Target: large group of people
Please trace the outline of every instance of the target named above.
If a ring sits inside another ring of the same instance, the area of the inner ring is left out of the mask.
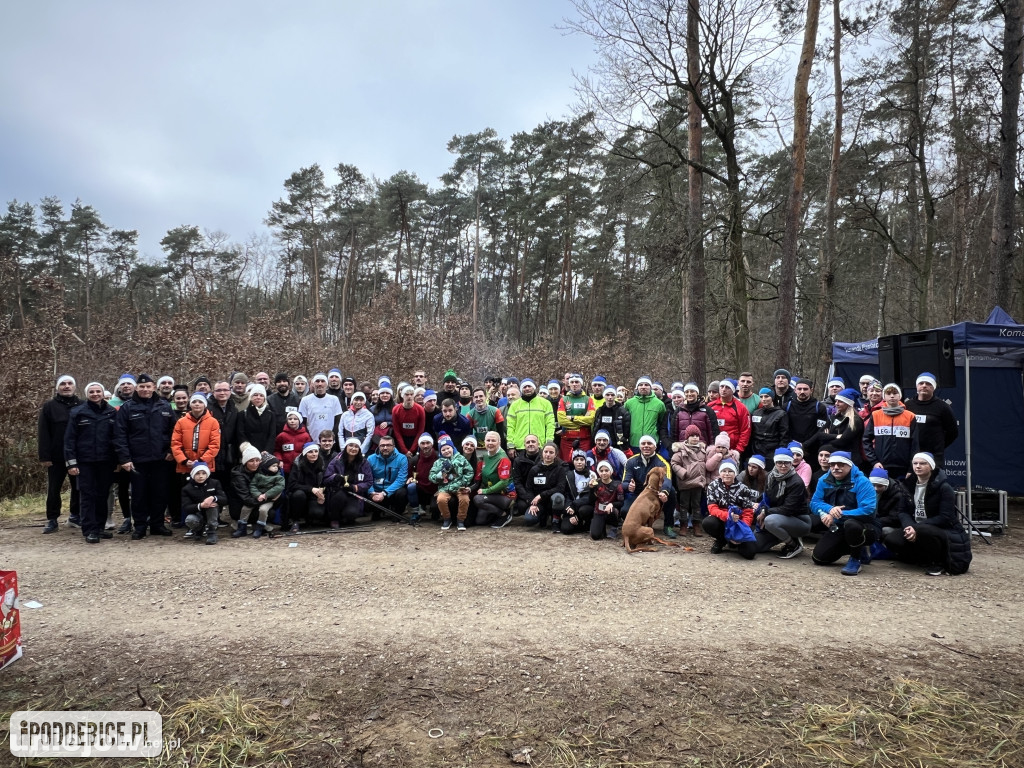
[[[449,370],[435,391],[422,368],[394,387],[389,376],[363,383],[335,368],[312,376],[237,372],[217,381],[202,375],[186,385],[166,376],[123,373],[110,393],[100,381],[87,384],[81,401],[74,378],[63,375],[39,414],[39,458],[48,470],[45,534],[58,531],[65,480],[71,484],[69,525],[78,527],[90,545],[123,533],[136,540],[184,529],[184,537],[215,545],[219,528],[231,527],[231,538],[314,527],[335,528],[387,518],[437,524],[444,531],[480,526],[502,529],[516,521],[535,530],[613,540],[654,466],[663,467],[667,476],[658,493],[664,537],[709,537],[711,553],[735,552],[748,559],[769,551],[786,560],[805,552],[804,537],[818,537],[810,557],[821,565],[847,558],[841,573],[854,576],[873,559],[889,557],[924,566],[928,574],[965,573],[971,560],[970,539],[959,523],[953,491],[943,471],[945,451],[959,433],[950,405],[935,396],[936,376],[922,371],[911,396],[866,374],[854,388],[833,377],[819,401],[812,381],[777,369],[769,386],[756,389],[751,372],[708,384],[673,382],[668,388],[644,375],[628,387],[570,372],[545,384],[528,377],[492,377],[476,387]],[[120,525],[114,518],[115,498],[124,518]]]

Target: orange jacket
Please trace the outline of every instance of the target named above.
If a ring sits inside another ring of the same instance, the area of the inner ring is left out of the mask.
[[[220,449],[221,435],[219,421],[205,410],[198,422],[189,412],[177,421],[172,434],[171,450],[176,462],[176,472],[187,475],[190,471],[186,461],[202,461],[209,465],[211,473],[215,470],[215,460]]]

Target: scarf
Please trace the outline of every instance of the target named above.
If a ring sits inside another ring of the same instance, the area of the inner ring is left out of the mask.
[[[783,474],[778,472],[777,468],[773,468],[766,478],[765,492],[771,498],[777,498],[776,491],[781,490],[787,480],[792,476],[796,474],[793,465],[790,470]]]
[[[881,409],[884,414],[891,417],[899,416],[901,414],[905,411],[905,406],[901,403],[896,406],[892,407],[884,406]]]

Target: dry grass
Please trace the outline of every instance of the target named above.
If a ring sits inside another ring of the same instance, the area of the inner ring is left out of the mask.
[[[943,689],[912,680],[902,679],[890,690],[888,701],[882,695],[876,702],[857,702],[847,699],[837,705],[808,705],[804,718],[783,725],[816,759],[816,764],[855,766],[914,766],[970,768],[1009,768],[1024,765],[1024,710],[1019,697],[1006,692],[1000,701],[980,703],[962,691]]]
[[[7,526],[17,523],[24,523],[33,517],[45,517],[45,494],[29,494],[0,500],[0,526]],[[64,514],[63,519],[65,520],[70,497],[70,493],[65,493],[63,507]]]

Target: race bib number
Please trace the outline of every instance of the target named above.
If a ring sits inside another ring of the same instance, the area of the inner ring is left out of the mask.
[[[755,423],[760,423],[763,417],[759,415],[752,417],[752,421]]]
[[[357,476],[357,481],[361,481],[360,482],[364,480],[364,474],[362,473],[358,473]]]
[[[817,427],[820,428],[824,428],[826,424],[826,421],[822,419],[818,419],[816,422]]]
[[[895,437],[902,438],[910,438],[910,430],[909,426],[897,426],[892,428],[892,432]]]
[[[405,431],[411,431],[415,428],[415,424],[413,423],[402,423],[402,429]]]
[[[282,447],[283,452],[292,452],[294,449],[294,444],[283,444]]]
[[[613,420],[611,416],[602,416],[601,421],[602,424],[611,424]]]
[[[546,485],[546,480],[547,478],[543,476],[537,476],[534,481],[535,485]]]
[[[916,414],[915,417],[915,421],[918,423],[926,423],[928,417],[924,414]]]
[[[717,420],[719,427],[724,427],[725,425],[725,420],[720,418],[720,419]]]

